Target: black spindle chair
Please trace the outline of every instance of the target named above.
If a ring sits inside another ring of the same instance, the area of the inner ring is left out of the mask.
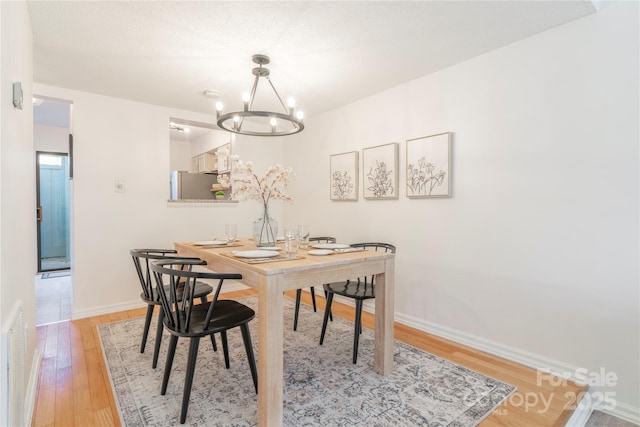
[[[180,423],[185,424],[195,369],[200,338],[208,335],[213,339],[213,334],[220,332],[225,353],[225,363],[228,370],[227,330],[240,326],[256,393],[258,389],[256,364],[248,324],[255,316],[254,310],[236,301],[218,299],[224,279],[242,279],[242,275],[192,271],[193,265],[206,265],[205,261],[186,260],[182,261],[161,260],[152,263],[151,268],[156,281],[156,286],[160,291],[161,306],[164,312],[164,325],[171,335],[161,391],[163,396],[166,392],[177,344],[180,337],[189,338],[189,351],[180,418]],[[200,304],[194,304],[194,291],[197,285],[196,279],[218,280],[218,285],[214,292],[212,301]],[[181,300],[177,296],[179,286],[184,286],[184,296]]]
[[[144,330],[140,348],[140,353],[144,353],[154,309],[155,306],[161,304],[160,297],[151,278],[150,267],[150,262],[155,260],[172,259],[177,258],[175,250],[167,249],[134,249],[130,250],[142,290],[140,297],[147,305]],[[162,338],[163,326],[163,313],[160,309],[158,319],[152,366],[155,369],[157,365],[158,356]],[[200,299],[205,303],[207,295],[213,291],[212,287],[203,283],[198,283],[195,289],[195,297]],[[181,298],[183,292],[182,288],[178,288],[178,297]],[[199,258],[182,258],[185,259],[193,259],[197,260]]]
[[[296,289],[296,296],[294,318],[293,330],[296,331],[298,322],[299,313],[299,309],[301,301],[301,295],[302,289]],[[336,243],[336,237],[309,237],[310,246],[312,242],[319,243]],[[315,313],[317,310],[316,306],[315,291],[313,285],[310,289],[312,301],[313,309]],[[332,316],[330,312],[331,319],[332,321]]]
[[[361,320],[362,312],[363,300],[375,298],[375,289],[374,276],[343,281],[323,285],[327,298],[325,312],[320,340],[320,345],[324,344],[323,343],[334,294],[353,299],[355,300],[355,314],[354,331],[353,354],[353,363],[355,364],[357,360],[359,337],[362,330]],[[396,253],[396,246],[386,243],[355,243],[350,246],[370,250]]]

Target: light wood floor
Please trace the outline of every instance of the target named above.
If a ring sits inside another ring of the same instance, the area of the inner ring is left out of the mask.
[[[78,320],[37,327],[38,347],[43,357],[32,424],[36,427],[105,426],[121,426],[100,346],[96,325],[145,315],[145,308]],[[540,381],[535,370],[425,333],[396,323],[394,338],[446,359],[518,387],[517,392],[480,424],[484,427],[501,426],[564,426],[576,404],[575,397],[584,391],[581,387],[561,381]],[[332,310],[335,315],[353,320],[353,308],[335,302]],[[229,298],[238,298],[256,293],[249,290],[225,294]],[[363,325],[373,329],[373,315],[363,313]],[[310,295],[303,291],[303,302],[310,304]],[[324,306],[324,298],[317,297],[320,308]],[[295,293],[286,293],[293,298]]]

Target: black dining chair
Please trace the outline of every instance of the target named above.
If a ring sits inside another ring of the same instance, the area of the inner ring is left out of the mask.
[[[353,354],[353,363],[355,364],[357,360],[359,336],[362,331],[361,319],[362,315],[362,309],[364,300],[375,298],[375,289],[374,276],[368,277],[358,278],[354,280],[347,280],[343,282],[336,282],[322,285],[327,296],[327,299],[320,340],[320,345],[324,344],[323,343],[334,294],[353,299],[355,300],[355,314],[354,331]],[[386,243],[355,243],[350,246],[369,250],[396,253],[396,246]]]
[[[155,306],[161,304],[160,297],[151,276],[150,269],[150,262],[156,260],[171,259],[175,259],[177,251],[169,249],[133,249],[129,251],[132,257],[142,290],[140,297],[147,305],[147,310],[145,320],[145,324],[140,349],[140,353],[144,353],[153,313]],[[155,369],[157,365],[158,356],[161,344],[163,328],[163,313],[161,309],[158,315],[158,319],[152,366]],[[204,283],[198,283],[195,289],[195,296],[205,303],[207,295],[214,291],[212,287]],[[182,298],[183,288],[177,288],[178,298]],[[197,258],[186,258],[189,259],[199,259]]]
[[[224,279],[242,279],[242,274],[227,274],[193,271],[191,267],[206,265],[206,261],[196,260],[160,260],[152,263],[150,267],[156,280],[156,288],[160,290],[161,306],[164,312],[164,325],[171,335],[161,390],[161,394],[165,395],[179,337],[189,338],[189,350],[180,417],[180,424],[185,423],[196,364],[200,338],[210,336],[213,344],[213,334],[220,332],[225,356],[225,366],[229,370],[229,359],[227,341],[227,331],[236,327],[240,328],[256,393],[258,389],[256,364],[250,334],[249,323],[255,316],[254,310],[236,301],[218,299]],[[217,280],[218,282],[211,301],[199,304],[194,303],[195,291],[199,279]],[[179,287],[184,287],[183,298],[177,298]]]
[[[293,330],[296,331],[298,322],[300,304],[301,302],[301,295],[302,289],[296,289],[296,296],[294,318]],[[336,237],[309,237],[310,246],[312,243],[336,243]],[[316,306],[315,291],[313,285],[310,290],[312,301],[313,309],[315,313],[317,310]]]

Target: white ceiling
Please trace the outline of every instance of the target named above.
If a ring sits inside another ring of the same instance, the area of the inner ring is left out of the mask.
[[[438,1],[328,2],[322,1],[254,2],[206,1],[201,2],[71,1],[28,1],[34,40],[34,82],[210,114],[216,101],[201,95],[206,88],[219,91],[226,106],[240,108],[240,93],[250,90],[253,81],[251,56],[257,52],[271,56],[271,79],[283,98],[294,96],[307,117],[338,107],[466,60],[532,35],[595,12],[592,1],[572,0],[568,1]]]

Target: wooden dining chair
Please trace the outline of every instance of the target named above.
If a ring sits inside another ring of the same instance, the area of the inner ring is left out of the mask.
[[[293,330],[296,331],[298,322],[300,304],[301,302],[301,295],[302,289],[296,289],[296,296],[294,318]],[[336,243],[336,237],[309,237],[310,246],[314,243]],[[316,306],[315,291],[313,285],[310,290],[312,301],[313,309],[315,313],[317,310]]]
[[[362,315],[362,308],[364,300],[375,298],[375,285],[374,280],[375,276],[359,278],[353,280],[347,280],[343,282],[336,282],[322,285],[327,296],[327,299],[320,340],[322,346],[324,338],[333,299],[335,294],[355,300],[355,315],[354,330],[353,353],[352,361],[355,364],[357,360],[359,336],[362,331],[361,319]],[[378,251],[396,253],[396,246],[386,243],[356,243],[351,245],[352,247]]]
[[[142,290],[140,297],[147,305],[147,309],[142,339],[140,349],[140,353],[144,353],[153,313],[155,306],[160,305],[161,303],[159,294],[153,282],[150,270],[150,262],[156,260],[171,259],[175,259],[177,251],[169,249],[133,249],[129,251],[132,257]],[[157,364],[159,351],[161,344],[163,328],[163,313],[161,309],[158,315],[158,319],[152,366],[155,370]],[[204,283],[199,282],[195,289],[195,296],[205,303],[207,295],[214,291],[212,287]],[[177,297],[182,298],[184,288],[180,287],[177,290]],[[199,258],[186,258],[196,260]]]
[[[256,365],[248,323],[256,316],[254,310],[234,300],[220,300],[219,296],[224,280],[229,279],[242,280],[242,274],[225,274],[210,272],[197,272],[192,270],[193,266],[207,265],[205,261],[197,260],[162,260],[151,263],[151,267],[160,296],[162,310],[164,311],[164,325],[171,335],[161,390],[161,394],[165,396],[178,340],[182,337],[189,338],[189,349],[180,416],[180,424],[185,423],[196,364],[200,338],[210,336],[213,344],[213,334],[220,332],[225,356],[225,366],[229,370],[229,359],[227,341],[227,331],[236,327],[240,328],[256,393],[258,389]],[[199,279],[217,280],[218,284],[213,293],[213,300],[200,304],[194,303],[195,291]],[[183,299],[177,298],[178,288],[184,286]]]

